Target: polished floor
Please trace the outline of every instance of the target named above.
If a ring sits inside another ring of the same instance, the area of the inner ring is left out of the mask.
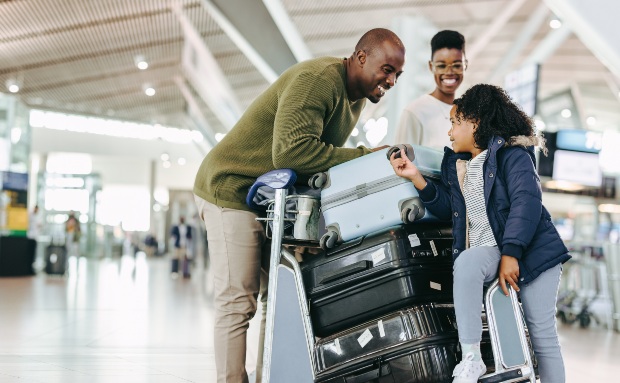
[[[161,258],[147,259],[140,252],[137,257],[125,256],[121,258],[97,260],[71,257],[67,277],[53,277],[40,272],[34,277],[0,278],[0,383],[143,383],[215,382],[214,351],[212,344],[213,306],[209,271],[198,264],[190,280],[172,279],[169,274],[169,260]],[[564,351],[568,382],[620,382],[620,334],[595,327],[585,330],[574,326],[560,325],[561,342]],[[251,347],[248,351],[248,370],[254,370],[256,350],[257,326],[254,321],[250,328]]]

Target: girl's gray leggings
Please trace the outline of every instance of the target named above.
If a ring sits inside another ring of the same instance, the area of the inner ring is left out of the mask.
[[[557,295],[561,273],[561,263],[542,273],[533,281],[526,285],[520,284],[520,297],[533,348],[538,362],[541,383],[565,383],[565,371],[557,333],[555,316]],[[501,255],[497,247],[482,246],[468,249],[461,253],[454,263],[454,301],[460,342],[466,344],[474,344],[480,342],[482,333],[481,308],[483,293],[483,286],[490,283],[497,278]]]

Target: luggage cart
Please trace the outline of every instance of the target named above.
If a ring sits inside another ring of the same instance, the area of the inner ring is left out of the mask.
[[[299,263],[293,254],[283,246],[285,237],[284,232],[285,223],[294,223],[293,235],[286,241],[286,245],[304,247],[318,247],[318,223],[316,233],[316,241],[312,229],[304,232],[303,226],[315,226],[312,218],[315,208],[318,215],[318,204],[308,202],[314,197],[306,196],[288,196],[288,188],[292,186],[297,178],[291,169],[279,169],[265,174],[258,179],[256,184],[267,186],[275,191],[275,196],[269,205],[267,218],[257,218],[266,222],[267,235],[271,237],[271,248],[267,305],[262,376],[262,383],[294,382],[305,383],[314,383],[314,366],[313,362],[314,336],[310,319],[309,309]],[[297,210],[286,210],[287,198],[302,198]],[[304,240],[294,239],[295,234]]]
[[[577,322],[581,328],[588,328],[592,321],[599,325],[605,322],[611,325],[611,305],[604,260],[595,256],[602,253],[602,249],[595,251],[599,246],[591,246],[587,245],[571,249],[572,258],[563,265],[563,276],[559,289],[557,305],[557,316],[563,324],[572,324]],[[605,320],[601,319],[600,313],[606,316]],[[594,311],[597,306],[604,309]]]
[[[315,340],[307,297],[299,263],[293,254],[284,245],[307,247],[319,247],[318,240],[313,238],[295,239],[293,235],[285,239],[284,230],[285,223],[290,222],[309,224],[311,220],[296,218],[311,215],[312,211],[286,210],[288,188],[296,181],[295,173],[289,169],[271,171],[256,181],[274,189],[275,193],[272,203],[267,211],[268,217],[259,219],[267,222],[267,228],[271,227],[271,250],[263,361],[262,378],[264,383],[298,382],[303,383],[313,383],[316,378],[317,368],[314,356]],[[530,346],[527,340],[523,318],[516,294],[511,288],[508,298],[502,293],[497,280],[486,289],[484,303],[488,322],[491,345],[495,362],[495,371],[480,377],[479,383],[493,383],[536,382],[536,375]]]
[[[484,296],[484,305],[495,365],[495,371],[479,378],[479,383],[514,382],[527,382],[536,383],[536,374],[532,349],[527,338],[522,311],[515,291],[509,287],[509,297],[505,296],[499,285],[499,280],[495,280],[486,290]]]

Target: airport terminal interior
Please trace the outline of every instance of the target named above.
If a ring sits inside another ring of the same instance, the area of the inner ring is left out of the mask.
[[[611,0],[194,0],[0,0],[0,341],[0,383],[152,383],[216,383],[214,336],[214,277],[206,232],[194,200],[193,183],[204,156],[224,138],[253,100],[293,64],[320,56],[349,57],[361,35],[373,28],[389,28],[400,37],[407,51],[403,75],[379,103],[368,102],[345,147],[393,145],[397,123],[407,103],[435,89],[433,74],[429,70],[430,40],[439,30],[456,30],[465,36],[467,66],[457,96],[477,83],[500,85],[531,118],[547,140],[548,156],[537,155],[543,202],[572,257],[564,266],[557,301],[557,326],[565,364],[567,382],[616,382],[620,377],[620,181],[620,47],[616,23],[620,2]],[[248,328],[246,368],[250,382],[255,382],[261,307]],[[189,229],[194,234],[184,241],[188,261],[176,261],[178,241]],[[377,378],[359,379],[354,382],[388,382]]]

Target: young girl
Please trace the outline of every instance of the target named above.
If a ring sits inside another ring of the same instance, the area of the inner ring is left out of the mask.
[[[453,224],[454,301],[463,359],[453,372],[455,383],[476,382],[487,370],[481,358],[480,345],[482,331],[481,306],[484,285],[498,278],[503,292],[508,295],[507,284],[519,292],[534,351],[538,361],[541,383],[565,382],[564,366],[557,335],[555,317],[555,307],[562,265],[570,256],[541,201],[541,186],[535,167],[534,145],[544,146],[544,141],[535,135],[532,120],[514,104],[502,89],[491,85],[481,84],[472,87],[460,98],[455,100],[450,115],[452,126],[448,133],[454,150],[446,148],[442,166],[441,184],[426,181],[407,157],[396,158],[394,153],[390,160],[396,174],[412,181],[426,207],[439,218],[447,219],[451,216]]]

